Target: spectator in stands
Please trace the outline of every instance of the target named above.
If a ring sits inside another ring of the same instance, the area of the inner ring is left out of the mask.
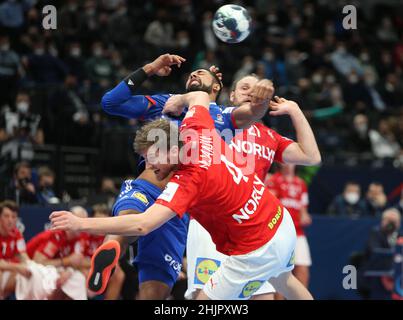
[[[103,88],[107,88],[111,86],[115,78],[115,71],[112,63],[107,57],[103,43],[96,40],[92,45],[92,57],[88,59],[85,63],[86,71],[88,77],[94,85],[99,84]]]
[[[329,215],[345,216],[355,218],[366,215],[366,210],[365,201],[361,197],[361,189],[359,184],[355,182],[351,181],[346,183],[344,190],[342,194],[336,196],[331,203],[327,211]]]
[[[381,159],[386,158],[395,158],[399,153],[401,149],[397,141],[397,139],[392,130],[389,119],[380,119],[377,130],[374,129],[370,130],[369,135],[373,152],[376,157]]]
[[[164,9],[159,9],[156,15],[156,20],[152,21],[148,26],[145,32],[144,37],[145,42],[157,48],[165,49],[170,48],[175,44],[174,37],[174,28],[169,16],[168,12]]]
[[[5,0],[0,6],[0,26],[6,29],[6,30],[15,34],[23,27],[24,21],[24,15],[27,10],[33,5],[33,1],[31,0],[13,1],[15,0]]]
[[[279,86],[286,85],[288,80],[287,79],[286,68],[284,62],[276,56],[276,54],[271,47],[266,47],[264,50],[261,62],[265,65],[265,78],[270,79]]]
[[[82,51],[80,42],[75,41],[70,44],[68,53],[64,60],[68,69],[69,74],[74,75],[80,83],[85,79],[85,74],[84,59],[82,55]]]
[[[386,273],[393,270],[394,253],[394,249],[396,245],[396,241],[401,231],[401,216],[397,209],[390,208],[383,211],[380,225],[375,227],[372,229],[367,242],[365,254],[365,263],[362,271],[365,276],[365,272],[376,271]],[[366,276],[366,285],[369,290],[369,299],[390,299],[394,284],[393,278],[389,276]]]
[[[90,195],[90,196],[87,201],[88,205],[93,205],[99,203],[104,203],[109,207],[107,208],[111,209],[115,201],[116,196],[118,195],[119,191],[116,187],[115,183],[112,179],[108,177],[104,177],[101,182],[101,186],[98,192],[94,194]]]
[[[52,120],[52,130],[55,136],[51,137],[53,143],[61,145],[76,145],[89,146],[91,137],[90,126],[90,120],[87,108],[85,104],[82,96],[79,91],[79,88],[76,77],[72,75],[68,75],[65,80],[63,86],[54,91],[50,96],[49,100],[49,104]],[[63,126],[59,125],[63,122]]]
[[[29,259],[26,253],[26,246],[25,241],[22,235],[18,230],[16,226],[19,208],[15,202],[10,200],[0,202],[0,284],[0,300],[6,298],[10,295],[15,292],[17,274],[27,277],[32,276],[26,265],[26,263]]]
[[[18,89],[18,81],[23,72],[21,64],[19,55],[15,51],[10,48],[10,43],[8,35],[0,35],[0,100],[0,111],[6,105],[14,109],[15,103],[15,99]]]
[[[38,176],[39,180],[38,183],[38,190],[37,194],[39,203],[44,205],[60,203],[60,199],[56,196],[54,189],[55,179],[55,175],[53,171],[49,168],[45,166],[38,168]]]
[[[49,53],[46,48],[45,42],[41,39],[36,39],[34,43],[34,51],[26,57],[22,59],[23,64],[27,71],[27,76],[29,80],[33,82],[33,84],[39,86],[61,84],[65,78],[67,73],[67,69],[65,65],[62,60],[55,56]]]
[[[30,97],[27,92],[20,91],[16,98],[16,111],[6,110],[0,117],[0,148],[1,154],[10,156],[12,160],[22,159],[25,160],[31,160],[33,156],[32,145],[40,145],[44,143],[44,133],[42,127],[41,115],[31,112]]]
[[[373,216],[377,216],[379,217],[386,208],[387,204],[387,198],[382,184],[378,182],[372,182],[368,187],[367,193],[366,196],[366,209],[367,213]]]
[[[82,21],[79,4],[77,0],[68,0],[66,4],[63,5],[58,13],[58,19],[59,27],[58,29],[64,36],[69,37],[75,36],[82,31],[81,26]]]
[[[372,154],[370,138],[369,137],[369,122],[368,117],[364,114],[356,114],[353,119],[353,127],[350,135],[348,141],[350,150],[357,152],[361,154],[365,153],[366,154]]]
[[[14,201],[19,205],[28,204],[33,204],[37,203],[36,189],[32,181],[32,176],[31,167],[28,162],[23,161],[16,164],[14,168],[14,175],[9,184],[4,191],[4,199],[10,199]]]
[[[127,30],[132,30],[132,24],[131,20],[128,15],[127,4],[122,1],[118,5],[114,13],[110,17],[108,24],[108,30],[107,30],[109,37],[116,45],[123,46],[128,46],[130,41],[130,34],[127,33]]]

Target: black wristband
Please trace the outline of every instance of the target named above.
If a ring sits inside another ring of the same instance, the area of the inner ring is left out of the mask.
[[[147,80],[148,77],[145,71],[141,68],[139,68],[131,74],[124,79],[124,81],[127,85],[132,93],[134,94],[140,87],[145,80]]]

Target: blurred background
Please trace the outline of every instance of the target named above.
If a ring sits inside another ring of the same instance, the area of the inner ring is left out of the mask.
[[[313,216],[312,223],[306,230],[313,262],[310,272],[310,288],[317,299],[355,299],[370,298],[375,291],[378,298],[389,299],[396,288],[396,275],[393,255],[396,245],[391,233],[382,233],[382,217],[385,210],[393,207],[402,214],[403,204],[403,7],[402,1],[327,1],[269,0],[231,1],[247,8],[253,19],[252,34],[240,44],[225,44],[216,38],[211,28],[212,16],[220,6],[230,2],[215,0],[166,0],[162,1],[88,0],[51,1],[57,9],[57,30],[44,30],[42,26],[42,9],[48,1],[22,0],[2,0],[0,4],[0,201],[8,199],[16,201],[20,207],[20,221],[26,241],[44,229],[48,214],[54,209],[81,205],[89,210],[94,204],[106,204],[110,210],[123,180],[137,175],[137,158],[133,153],[131,144],[138,125],[137,121],[110,116],[103,112],[100,103],[102,95],[134,70],[164,53],[176,53],[188,60],[167,79],[154,77],[146,81],[139,94],[181,93],[190,70],[217,65],[222,70],[224,87],[219,99],[220,104],[229,105],[229,91],[233,80],[253,72],[262,77],[274,80],[276,94],[298,102],[312,126],[324,160],[320,167],[298,168],[298,174],[309,187],[309,213]],[[372,261],[374,248],[380,247],[389,251],[374,258],[383,265],[366,267],[373,285],[351,290],[343,289],[343,266],[353,264],[360,268]],[[264,122],[283,135],[295,139],[293,127],[288,117],[266,118]],[[342,25],[344,6],[353,4],[357,9],[357,30],[345,30]],[[371,235],[374,230],[384,234],[386,241],[383,245],[375,244]],[[122,296],[126,298],[134,296],[135,285],[129,283]],[[392,235],[396,238],[400,225],[400,218]],[[128,268],[127,273],[134,274],[136,270]]]

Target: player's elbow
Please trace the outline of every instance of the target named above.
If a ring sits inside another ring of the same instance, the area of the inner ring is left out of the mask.
[[[111,92],[110,91],[106,93],[102,96],[101,103],[102,108],[106,113],[111,114],[113,113],[113,109],[115,105],[111,96]]]
[[[310,158],[309,165],[320,165],[322,161],[320,153],[317,154]]]
[[[145,236],[149,234],[152,230],[151,226],[148,223],[144,222],[140,222],[136,227],[135,232],[130,234],[129,236]]]

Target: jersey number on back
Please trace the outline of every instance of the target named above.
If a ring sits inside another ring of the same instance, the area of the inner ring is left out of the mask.
[[[242,179],[246,182],[247,182],[249,178],[243,175],[241,169],[240,169],[231,162],[223,155],[221,155],[221,161],[223,161],[227,168],[229,172],[233,177],[235,183],[238,184],[240,183]]]

